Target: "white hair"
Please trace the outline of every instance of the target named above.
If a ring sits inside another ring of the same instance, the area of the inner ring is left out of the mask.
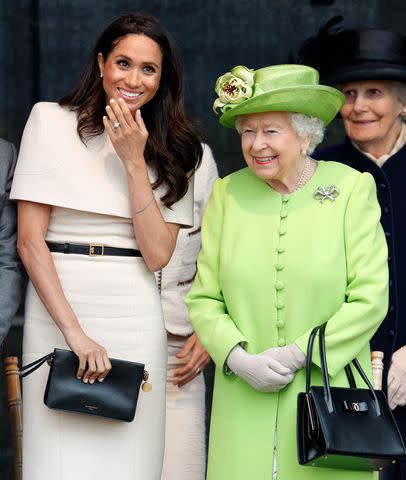
[[[310,140],[309,146],[307,149],[307,155],[313,153],[317,145],[321,143],[324,137],[324,132],[325,128],[322,120],[312,116],[300,113],[296,113],[290,112],[291,124],[292,128],[302,140]],[[242,132],[241,121],[242,119],[240,115],[235,122],[235,128],[240,135]]]
[[[325,129],[323,121],[319,118],[304,114],[300,113],[291,113],[291,125],[294,130],[302,140],[308,140],[310,141],[309,145],[307,149],[307,154],[313,153],[316,148],[322,141],[324,137],[324,133]]]

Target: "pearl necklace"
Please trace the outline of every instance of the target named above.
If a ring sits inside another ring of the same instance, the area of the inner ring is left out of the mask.
[[[301,175],[293,190],[294,191],[296,191],[301,188],[306,184],[309,179],[309,177],[311,169],[311,163],[310,159],[307,155],[306,157],[305,164]]]

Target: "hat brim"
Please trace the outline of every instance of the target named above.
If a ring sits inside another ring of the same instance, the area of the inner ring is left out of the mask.
[[[406,65],[396,65],[392,63],[384,62],[376,62],[366,61],[347,65],[325,72],[320,72],[321,81],[330,85],[346,82],[365,80],[392,80],[406,82]]]
[[[281,89],[276,89],[271,92],[261,94],[246,100],[227,111],[220,117],[219,122],[224,126],[230,128],[235,128],[235,122],[237,117],[241,115],[274,111],[284,111],[301,113],[316,117],[322,120],[326,126],[333,120],[344,103],[345,99],[343,94],[337,90],[333,88],[321,85],[313,85],[315,86],[297,87],[288,87]]]

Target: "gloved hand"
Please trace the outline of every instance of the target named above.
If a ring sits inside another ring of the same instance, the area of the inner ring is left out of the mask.
[[[295,343],[293,343],[286,346],[280,347],[275,347],[265,350],[263,353],[270,358],[279,362],[280,364],[289,369],[290,373],[295,373],[299,369],[306,365],[306,356]]]
[[[282,365],[276,360],[270,357],[263,352],[255,355],[247,353],[239,344],[232,349],[227,358],[226,362],[229,368],[237,375],[258,391],[267,392],[273,392],[278,391],[284,387],[293,380],[294,376],[288,368]]]
[[[388,402],[391,409],[394,410],[398,406],[406,406],[406,345],[393,353],[391,363],[388,374]]]

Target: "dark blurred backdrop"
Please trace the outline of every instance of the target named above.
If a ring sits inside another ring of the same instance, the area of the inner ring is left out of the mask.
[[[75,83],[97,35],[114,17],[127,12],[140,10],[157,16],[177,42],[184,65],[186,102],[189,113],[200,125],[204,140],[212,147],[222,176],[243,166],[237,133],[220,127],[211,109],[215,96],[213,88],[216,77],[238,64],[256,69],[268,65],[288,62],[290,53],[294,52],[303,39],[315,33],[319,26],[333,16],[339,14],[344,15],[344,27],[356,26],[386,28],[405,33],[406,17],[406,0],[161,0],[0,0],[0,136],[19,145],[23,128],[33,104],[38,101],[56,101]],[[8,436],[8,422],[5,412],[4,376],[0,367],[0,478],[8,480],[12,478],[11,453]],[[19,353],[21,340],[21,311],[9,336],[7,349],[9,353]],[[342,137],[340,121],[336,120],[328,130],[325,143],[333,143]]]

